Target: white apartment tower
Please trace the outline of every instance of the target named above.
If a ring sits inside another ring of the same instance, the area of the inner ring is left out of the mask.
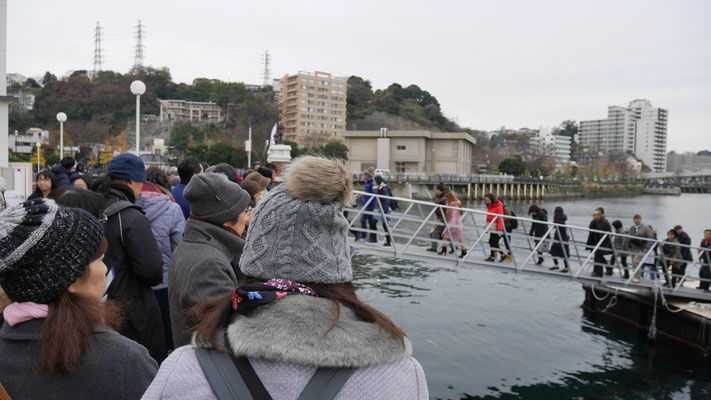
[[[580,121],[579,139],[582,146],[596,146],[599,150],[627,152],[633,154],[656,173],[666,171],[667,109],[652,107],[651,102],[647,100],[633,100],[627,108],[616,106],[608,106],[608,119]]]

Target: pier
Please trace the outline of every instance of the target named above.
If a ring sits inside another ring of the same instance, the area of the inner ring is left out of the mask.
[[[637,265],[629,264],[629,278],[624,278],[624,269],[619,265],[613,265],[613,275],[592,276],[594,252],[606,250],[618,257],[635,255],[627,249],[607,248],[602,245],[609,238],[613,244],[616,237],[633,238],[626,235],[591,230],[585,227],[534,221],[546,226],[546,235],[540,238],[529,237],[527,233],[534,222],[531,218],[505,216],[518,221],[518,228],[502,238],[500,246],[504,250],[507,243],[511,249],[511,261],[486,261],[490,249],[488,239],[496,220],[486,223],[487,211],[460,207],[463,222],[461,226],[453,226],[446,222],[437,222],[435,210],[444,212],[450,207],[402,197],[389,197],[356,191],[358,196],[370,196],[368,203],[375,202],[375,209],[370,212],[360,208],[348,208],[351,232],[364,234],[377,233],[382,237],[385,233],[382,228],[376,232],[361,227],[360,220],[363,215],[381,216],[383,211],[380,203],[374,199],[395,200],[399,205],[398,210],[387,216],[392,219],[384,221],[393,239],[393,245],[389,247],[350,237],[353,252],[380,257],[400,258],[452,267],[469,267],[496,270],[516,276],[527,275],[582,284],[586,291],[593,287],[599,299],[609,292],[607,302],[586,300],[585,306],[592,310],[612,313],[648,328],[650,323],[644,304],[656,305],[660,311],[655,328],[671,337],[682,337],[707,353],[711,350],[708,333],[711,326],[711,312],[702,311],[707,307],[711,310],[711,292],[696,289],[700,282],[699,273],[703,249],[695,246],[678,246],[690,248],[693,260],[670,259],[654,252],[665,244],[660,240],[635,238],[648,242],[648,250]],[[441,255],[427,250],[430,245],[440,246],[449,243],[429,237],[429,231],[438,224],[443,224],[446,232],[459,227],[463,230],[464,246],[469,251],[461,258],[458,253]],[[545,252],[557,241],[561,228],[566,228],[570,239],[567,243],[569,250],[560,258],[561,268],[564,260],[570,265],[570,271],[565,273],[535,264],[538,252]],[[654,258],[657,269],[656,280],[650,280],[650,271],[638,282],[634,280],[635,273],[643,271],[643,261],[648,256]],[[668,267],[670,278],[676,278],[673,287],[662,286],[663,266]],[[687,264],[683,274],[671,274],[670,262],[683,262]],[[676,319],[684,319],[686,326],[684,333],[668,331]],[[589,232],[601,233],[601,240],[591,245],[586,243]],[[640,304],[631,308],[627,306],[630,302]],[[612,298],[616,299],[614,304],[609,304]],[[698,340],[692,340],[695,334]]]

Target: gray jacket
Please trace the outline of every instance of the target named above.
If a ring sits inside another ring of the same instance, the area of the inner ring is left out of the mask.
[[[412,350],[409,340],[401,342],[381,329],[374,323],[362,321],[350,308],[342,306],[338,324],[327,334],[323,334],[333,323],[334,307],[330,300],[303,295],[289,296],[254,310],[247,316],[237,316],[226,330],[231,347],[237,356],[246,356],[274,400],[296,399],[319,366],[336,367],[353,367],[358,368],[345,384],[335,399],[409,399],[424,400],[430,398],[422,366],[411,356]],[[193,346],[186,346],[175,350],[164,362],[156,378],[144,395],[143,399],[216,399],[197,360]]]
[[[93,349],[82,354],[77,369],[73,372],[56,376],[38,375],[36,371],[36,361],[34,351],[44,319],[34,319],[12,326],[6,323],[0,328],[0,380],[12,399],[100,399],[104,400],[121,399],[139,399],[150,384],[156,374],[158,366],[144,347],[112,330],[102,326],[95,327],[92,337]]]
[[[629,251],[629,246],[630,238],[622,236],[615,236],[613,242],[615,250],[619,252],[619,251],[624,252]],[[625,229],[621,228],[621,229],[615,231],[615,233],[624,235],[628,235],[629,231]],[[618,256],[624,256],[627,254],[622,253]]]
[[[191,218],[186,224],[182,241],[173,253],[169,278],[170,313],[174,342],[176,347],[189,344],[191,336],[190,330],[195,323],[190,321],[189,310],[197,304],[224,296],[233,291],[241,275],[238,266],[244,244],[244,240],[218,226]]]
[[[641,224],[639,228],[636,228],[633,224],[629,229],[629,236],[637,236],[642,238],[653,239],[654,237],[654,233],[651,227],[645,224]],[[653,241],[642,240],[638,239],[630,239],[629,247],[631,251],[644,251],[650,248],[653,243]]]

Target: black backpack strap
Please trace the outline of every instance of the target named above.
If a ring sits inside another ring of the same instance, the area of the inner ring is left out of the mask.
[[[235,357],[231,352],[230,355],[234,364],[241,375],[251,395],[254,400],[272,400],[270,395],[248,360],[246,357]]]
[[[195,351],[198,361],[214,393],[219,400],[254,400],[245,382],[229,354],[213,350],[198,348]]]
[[[355,371],[355,368],[328,368],[320,367],[315,373],[298,398],[298,400],[331,400],[336,396],[348,380]]]

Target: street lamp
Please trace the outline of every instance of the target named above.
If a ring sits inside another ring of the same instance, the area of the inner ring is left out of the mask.
[[[279,144],[279,145],[283,144],[283,139],[284,127],[280,122],[277,127],[277,130],[275,136],[275,144]]]
[[[37,151],[37,172],[39,175],[40,169],[41,159],[40,155],[41,147],[41,143],[39,142],[36,143]]]
[[[145,93],[146,89],[146,85],[140,80],[136,80],[131,83],[130,88],[131,92],[136,96],[136,153],[140,158],[140,96]]]
[[[67,115],[63,112],[59,112],[56,116],[57,121],[61,122],[60,123],[60,160],[63,159],[63,154],[64,150],[63,143],[63,122],[67,120]]]
[[[14,148],[14,153],[16,157],[17,155],[17,146],[18,136],[19,134],[18,130],[15,130],[14,133],[15,137]]]

